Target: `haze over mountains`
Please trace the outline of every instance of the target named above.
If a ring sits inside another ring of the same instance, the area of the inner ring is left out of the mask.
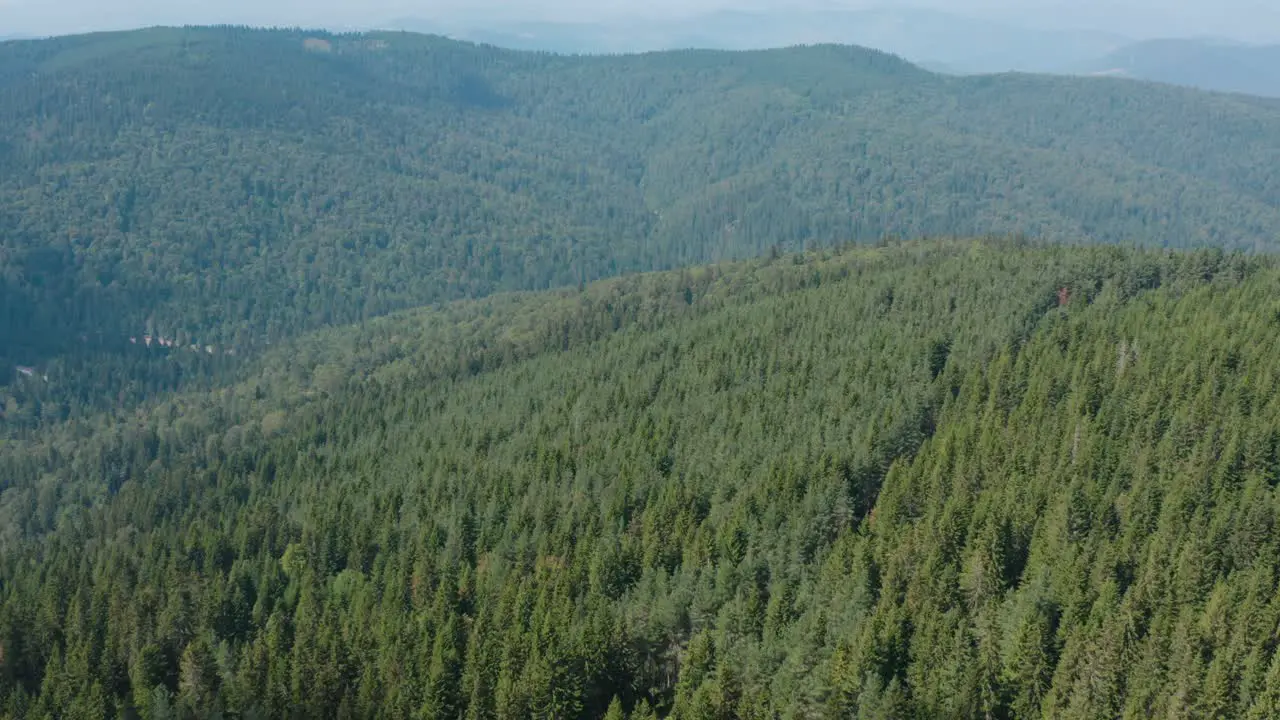
[[[0,34],[47,35],[145,26],[219,23],[363,29],[405,17],[458,21],[476,27],[521,23],[636,24],[698,22],[699,18],[727,11],[781,15],[902,12],[905,16],[919,16],[925,11],[1028,30],[1101,33],[1138,39],[1211,36],[1246,42],[1280,41],[1280,7],[1254,0],[1223,0],[1211,4],[1198,0],[955,0],[786,0],[597,0],[435,0],[429,3],[412,0],[372,0],[355,4],[344,0],[273,0],[267,3],[242,0],[163,2],[156,0],[119,0],[110,4],[87,0],[61,0],[56,4],[30,0],[10,0],[0,5]]]
[[[573,53],[620,53],[692,48],[717,49],[764,49],[815,43],[854,44],[890,52],[934,71],[961,74],[1019,71],[1069,74],[1125,71],[1129,76],[1208,89],[1274,95],[1275,72],[1263,47],[1225,51],[1228,45],[1260,46],[1280,43],[1280,7],[1239,0],[1208,5],[1198,0],[1057,3],[1052,0],[1008,3],[995,0],[929,1],[738,2],[699,0],[693,3],[616,1],[590,4],[573,1],[488,3],[445,0],[425,7],[397,0],[381,0],[356,6],[334,0],[302,4],[289,2],[158,3],[151,0],[126,0],[110,4],[65,0],[56,14],[34,0],[16,0],[0,5],[0,28],[12,27],[29,36],[160,25],[217,24],[321,27],[336,30],[396,29],[438,34],[510,48]],[[1172,39],[1180,45],[1176,50],[1163,41]]]
[[[1080,71],[1087,73],[1115,75],[1212,90],[1275,97],[1280,97],[1280,45],[1246,45],[1223,41],[1185,39],[1181,40],[1155,40],[1129,45],[1081,67]]]
[[[964,73],[999,72],[1011,70],[1050,72],[1070,68],[1114,50],[1129,41],[1122,35],[1099,31],[1060,31],[1039,29],[930,9],[808,10],[789,8],[770,11],[720,11],[686,17],[629,19],[616,22],[508,22],[490,17],[444,19],[435,22],[411,18],[389,21],[387,27],[435,33],[506,47],[574,53],[615,53],[690,48],[742,50],[824,43],[854,44],[894,53],[931,68]]]
[[[1280,41],[1280,16],[1270,31],[1265,16],[1253,32],[1236,31],[1235,39],[1201,39],[1213,24],[1174,17],[1142,23],[1136,12],[1127,19],[1123,7],[1114,9],[1120,15],[1104,23],[1086,7],[1066,16],[1048,7],[1034,13],[1007,13],[887,6],[862,9],[801,8],[730,10],[688,14],[568,21],[510,19],[502,14],[458,13],[431,20],[409,17],[387,21],[378,27],[434,33],[509,48],[572,53],[624,53],[689,48],[744,50],[821,43],[855,44],[896,54],[931,70],[960,74],[995,73],[1011,71],[1065,74],[1110,74],[1219,91],[1275,96],[1280,82],[1280,64],[1275,62],[1278,45],[1254,44],[1242,38]],[[1196,37],[1169,39],[1180,31]]]

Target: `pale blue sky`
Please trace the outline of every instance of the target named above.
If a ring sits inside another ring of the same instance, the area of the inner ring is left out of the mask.
[[[489,15],[504,22],[514,19],[589,20],[621,15],[646,16],[684,14],[720,9],[791,9],[801,7],[927,7],[1046,28],[1104,30],[1137,37],[1216,35],[1248,40],[1280,40],[1280,0],[0,0],[0,36],[54,34],[166,24],[240,23],[258,25],[295,25],[361,28],[408,16],[428,18],[467,12],[471,17]]]

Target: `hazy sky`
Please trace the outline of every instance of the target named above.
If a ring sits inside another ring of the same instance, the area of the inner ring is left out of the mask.
[[[489,14],[498,22],[516,19],[589,20],[621,15],[652,16],[696,13],[715,9],[791,9],[799,7],[930,7],[963,14],[1052,28],[1106,30],[1137,37],[1172,35],[1216,35],[1247,39],[1280,39],[1280,0],[761,0],[0,0],[0,36],[52,34],[164,24],[240,23],[258,25],[292,25],[363,28],[405,17],[431,18],[458,14],[468,9],[471,16]]]

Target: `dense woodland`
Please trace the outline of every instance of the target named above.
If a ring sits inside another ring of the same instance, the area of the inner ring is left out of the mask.
[[[1016,76],[942,78],[881,53],[842,47],[580,58],[515,52],[416,35],[186,28],[0,44],[0,717],[17,719],[528,718],[550,719],[1275,717],[1280,714],[1280,498],[1280,266],[1271,251],[1280,231],[1280,103],[1121,81]],[[984,240],[892,240],[892,236],[969,236]]]
[[[0,380],[19,407],[37,390],[9,383],[15,366],[35,367],[55,382],[42,390],[55,420],[233,377],[226,350],[244,357],[304,332],[425,304],[508,291],[572,286],[608,276],[893,236],[1025,235],[1051,240],[1267,250],[1280,232],[1280,104],[1131,82],[1020,76],[945,79],[873,50],[828,46],[745,53],[691,51],[615,57],[569,57],[501,50],[411,34],[340,34],[193,27],[0,43]],[[175,341],[183,352],[146,352],[127,341],[149,333]],[[192,346],[217,348],[219,360],[189,357]],[[7,412],[9,425],[31,426],[30,413]]]
[[[175,395],[130,414],[64,422],[0,446],[0,696],[10,718],[402,717],[539,718],[1274,717],[1280,698],[1276,526],[1280,409],[1273,386],[1280,349],[1279,266],[1271,259],[1212,251],[1176,253],[984,241],[853,247],[621,279],[572,290],[462,302],[308,336],[270,352],[244,381],[217,392]]]

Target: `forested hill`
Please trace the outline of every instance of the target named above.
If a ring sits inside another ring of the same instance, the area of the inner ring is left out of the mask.
[[[1280,466],[1280,308],[1274,294],[1280,270],[1271,258],[978,243],[914,243],[880,249],[850,249],[630,278],[570,291],[494,298],[395,315],[351,329],[330,330],[274,351],[245,383],[215,394],[179,396],[135,415],[62,425],[0,448],[0,714],[16,718],[324,717],[529,718],[1275,717],[1280,708],[1277,483]]]
[[[167,29],[4,43],[0,50],[0,367],[42,366],[53,359],[108,353],[91,371],[134,357],[127,341],[151,333],[183,348],[248,351],[326,324],[353,322],[400,308],[499,291],[574,285],[604,276],[825,244],[902,236],[1022,233],[1051,240],[1270,248],[1280,233],[1280,105],[1136,83],[1023,76],[946,79],[868,49],[826,46],[743,53],[694,51],[592,58],[505,51],[412,34],[347,35],[226,28]],[[126,375],[134,379],[207,374],[192,358],[187,369]]]

